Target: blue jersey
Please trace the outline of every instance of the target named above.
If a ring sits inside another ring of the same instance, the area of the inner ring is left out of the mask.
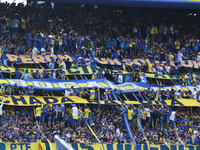
[[[46,106],[44,109],[44,115],[47,116],[48,108]]]
[[[170,93],[169,92],[165,94],[169,97],[166,97],[167,100],[170,99]]]
[[[156,61],[157,60],[158,61],[160,57],[160,54],[155,54],[154,56]]]
[[[152,93],[150,92],[152,91],[147,91],[147,98],[150,98]]]
[[[130,82],[131,78],[131,76],[126,75],[125,80],[125,82]]]
[[[33,87],[31,90],[30,86],[28,90],[28,95],[33,95],[34,91]]]
[[[7,95],[11,95],[11,87],[10,90],[7,86],[5,94]]]
[[[107,47],[111,48],[111,40],[109,38],[108,41]]]
[[[116,74],[114,77],[114,83],[118,83],[118,78]]]

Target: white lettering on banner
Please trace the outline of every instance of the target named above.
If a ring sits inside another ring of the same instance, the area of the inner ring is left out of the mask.
[[[194,91],[192,90],[196,87],[192,86],[186,86],[186,89],[187,87],[190,91]],[[197,85],[197,87],[198,87],[198,86]]]
[[[200,85],[196,85],[196,88],[200,89]]]
[[[8,80],[10,79],[6,80],[11,84],[9,85],[14,85],[16,83],[19,85],[25,86],[29,86],[26,81],[20,80]]]
[[[61,88],[71,88],[69,87],[74,86],[74,88],[79,86],[77,86],[77,83],[73,82],[60,82],[62,83],[58,83],[58,86]],[[69,85],[69,86],[68,87],[68,85]]]
[[[94,86],[101,88],[103,88],[103,86],[99,84],[95,81],[91,82],[87,82],[88,84],[87,88],[88,87],[96,87]],[[106,82],[101,82],[104,83]]]
[[[149,88],[154,90],[154,92],[155,92],[159,90],[159,87],[151,87]]]
[[[52,83],[46,82],[40,82],[34,81],[32,82],[35,87],[48,88],[53,88],[53,87]]]
[[[105,82],[108,86],[109,88],[114,89],[115,89],[115,87],[113,83],[108,80],[105,80]]]
[[[132,92],[149,88],[149,84],[145,85],[141,84],[142,85],[136,83],[126,82],[125,83],[116,85],[109,81],[105,80],[101,80],[100,82],[93,80],[84,81],[76,82],[58,82],[60,81],[52,82],[52,84],[50,79],[50,82],[45,82],[48,80],[44,80],[44,82],[42,80],[38,81],[32,81],[26,80],[28,81],[15,79],[14,80],[10,79],[1,79],[0,82],[0,84],[6,83],[6,86],[10,85],[9,84],[13,86],[16,83],[20,87],[24,86],[27,87],[32,85],[33,86],[36,88],[47,89],[59,88],[64,90],[71,87],[72,86],[74,86],[74,88],[85,88],[90,87],[88,88],[98,87],[103,89],[108,88],[117,89],[121,91],[122,93],[127,92]],[[154,91],[163,90],[170,89],[168,90],[174,89],[178,91],[179,90],[189,90],[193,91],[194,88],[200,89],[200,84],[196,85],[182,86],[179,85],[169,86],[151,86],[150,88],[154,90]]]
[[[129,83],[128,82],[118,85],[118,87],[121,91],[126,92],[131,92],[136,91],[140,89],[140,87],[133,83]]]

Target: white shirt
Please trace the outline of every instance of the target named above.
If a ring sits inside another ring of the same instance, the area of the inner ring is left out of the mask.
[[[12,20],[14,21],[13,26],[14,28],[18,28],[18,22],[20,22],[16,19]]]
[[[90,41],[90,35],[86,35],[86,39]]]
[[[170,67],[168,65],[166,69],[167,73],[170,73]]]
[[[105,99],[107,102],[109,99],[108,95],[110,94],[106,94],[106,92],[105,91],[104,94],[106,96]]]
[[[46,55],[45,50],[42,46],[41,51],[41,55]]]
[[[115,130],[115,126],[113,125],[109,125],[108,128],[109,129],[113,130],[114,128]]]
[[[66,136],[68,138],[72,137],[70,136],[72,135],[67,133]]]
[[[182,61],[183,54],[182,53],[178,53],[177,55],[178,59],[178,61]]]
[[[176,112],[174,111],[172,111],[171,116],[170,114],[169,120],[174,121],[175,120],[175,116]]]
[[[136,27],[134,27],[132,28],[133,32],[133,33],[137,33],[138,31]]]
[[[150,109],[149,108],[145,108],[145,110],[147,113],[147,117],[150,117]]]
[[[153,73],[156,73],[156,69],[157,68],[153,67],[152,68]]]
[[[194,91],[192,93],[193,96],[194,94],[193,99],[197,100],[197,93],[198,92]]]
[[[200,55],[198,53],[197,57],[197,61],[200,61]]]
[[[57,73],[53,72],[53,79],[56,79],[56,74]]]
[[[170,27],[170,30],[173,35],[174,32],[174,28],[172,27]]]
[[[65,96],[70,96],[71,92],[67,90],[65,90]]]
[[[64,61],[62,61],[61,64],[62,68],[65,69],[66,69],[66,65]]]
[[[147,83],[146,76],[145,74],[140,76],[141,82],[146,83]]]
[[[167,145],[171,145],[169,144],[171,143],[166,141],[165,144]]]
[[[167,27],[164,27],[164,31],[163,34],[166,34],[167,30]]]
[[[32,50],[32,55],[36,55],[37,53],[37,48],[35,46]]]
[[[141,82],[145,83],[144,82],[144,78],[141,74],[140,78]]]
[[[78,115],[78,109],[75,105],[72,109],[72,116]]]
[[[123,75],[119,75],[118,78],[118,83],[123,83]]]
[[[120,135],[120,130],[121,129],[117,128],[116,133],[119,138]]]
[[[48,37],[52,38],[50,40],[50,44],[53,45],[54,45],[55,41],[55,35],[51,35]]]
[[[198,134],[198,130],[194,130],[193,132],[194,134],[194,138],[196,138],[196,134]]]
[[[50,54],[53,55],[54,55],[54,48],[52,46],[50,49]]]
[[[174,93],[174,95],[180,97],[180,93],[177,91],[178,92]]]
[[[159,66],[161,67],[157,67],[158,71],[158,75],[162,75],[163,73],[162,74],[163,68],[164,67]]]
[[[2,110],[4,101],[3,100],[0,106],[0,115],[2,115],[3,114]]]

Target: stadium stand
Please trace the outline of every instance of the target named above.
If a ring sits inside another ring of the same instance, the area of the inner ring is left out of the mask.
[[[177,146],[184,149],[192,145],[196,148],[200,143],[199,103],[200,99],[199,84],[200,49],[199,36],[199,16],[188,16],[188,12],[184,11],[152,9],[141,9],[140,17],[136,18],[128,17],[124,11],[116,7],[104,6],[95,7],[86,5],[70,4],[63,4],[60,14],[54,15],[50,3],[38,5],[29,5],[0,3],[1,13],[0,26],[0,52],[1,56],[0,65],[0,92],[1,96],[0,117],[0,142],[20,144],[37,143],[43,143],[47,149],[54,150],[54,135],[58,135],[75,149],[79,146],[82,148],[99,143],[98,149],[110,149],[111,144],[115,145],[130,146],[126,149],[143,149],[151,150],[152,145],[162,146],[163,149],[173,149]],[[44,145],[40,144],[40,148],[44,150]]]

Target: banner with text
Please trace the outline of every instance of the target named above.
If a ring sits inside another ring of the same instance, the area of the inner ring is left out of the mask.
[[[65,75],[89,75],[93,74],[93,70],[95,73],[102,72],[100,73],[105,73],[106,71],[106,69],[98,67],[76,67],[78,68],[62,69],[44,69],[28,68],[19,68],[19,69],[22,73],[26,70],[29,70],[29,72],[31,71],[36,72],[38,69],[38,71],[43,70],[43,72],[47,72],[46,71],[50,72],[54,71],[59,70],[62,72],[65,71]],[[11,73],[17,72],[16,71],[16,69],[11,67],[7,67],[9,68],[2,66],[0,66],[0,72]],[[111,70],[109,71],[114,73],[116,72],[118,74],[122,72],[122,74],[127,74],[131,73],[126,71],[120,70]]]
[[[0,143],[0,149],[3,150],[49,150],[49,145],[48,147],[47,143],[32,143],[24,144],[6,143]],[[72,144],[68,144],[76,150],[102,150],[101,145],[102,144],[86,144],[78,143],[74,143]],[[129,145],[130,144],[103,144],[105,149],[106,150],[135,150],[135,148],[133,144]],[[164,145],[152,145],[154,144],[150,145],[150,150],[178,150],[183,149],[183,145],[168,145],[168,147]],[[185,148],[187,150],[200,150],[200,146],[192,145],[186,145]],[[137,150],[146,150],[147,148],[145,143],[145,145],[141,144],[143,145],[137,145]],[[56,150],[56,148],[55,143],[52,143],[52,149],[50,150]]]
[[[25,70],[29,70],[30,73],[31,71],[36,72],[38,70],[40,73],[40,70],[43,70],[43,72],[47,72],[46,71],[50,72],[58,70],[61,72],[65,71],[65,75],[92,75],[94,70],[96,72],[94,73],[102,72],[100,73],[105,73],[106,71],[106,69],[98,67],[77,67],[79,68],[62,69],[43,69],[27,68],[19,68],[19,69],[22,73],[22,75]],[[182,76],[178,75],[162,75],[146,73],[146,77],[152,78],[163,79],[172,79],[177,80],[182,79]],[[12,73],[16,72],[16,69],[11,67],[8,67],[0,66],[0,72],[8,73]],[[110,70],[110,74],[111,72],[115,73],[116,72],[118,74],[122,72],[122,74],[129,74],[131,73],[126,71],[120,70]]]
[[[46,97],[40,96],[0,96],[1,101],[3,99],[5,105],[24,106],[31,106],[43,104],[62,104],[70,103],[87,104],[109,104],[111,105],[126,104],[143,105],[148,104],[159,105],[178,106],[200,106],[200,102],[196,101],[198,100],[188,99],[182,99],[166,100],[148,101],[139,101],[141,102],[135,101],[127,101],[119,100],[105,101],[91,100],[87,100],[77,96],[67,96],[69,97],[61,96],[50,96]]]
[[[80,80],[71,80],[51,79],[35,79],[29,80],[11,79],[0,79],[0,85],[1,87],[4,82],[6,86],[10,85],[13,86],[16,82],[17,86],[22,88],[24,86],[27,88],[31,86],[35,89],[41,90],[45,90],[54,91],[63,90],[63,91],[72,87],[77,88],[99,88],[104,90],[110,88],[114,90],[115,88],[118,92],[123,93],[128,93],[135,92],[139,90],[148,89],[153,89],[154,91],[163,90],[170,89],[168,90],[175,89],[177,92],[178,90],[185,91],[189,91],[189,90],[193,91],[194,88],[199,89],[200,89],[200,84],[187,86],[176,85],[172,86],[161,86],[152,84],[137,82],[127,82],[120,84],[115,84],[105,79],[100,79]]]
[[[122,59],[116,59],[102,58],[94,57],[96,58],[92,58],[92,61],[96,63],[108,65],[124,65],[141,64],[141,63],[146,64],[144,63],[150,64],[152,61],[155,65],[157,63],[161,64],[165,64],[165,63],[172,66],[175,66],[175,64],[179,65],[183,67],[198,68],[200,68],[200,62],[195,61],[191,60],[187,60],[179,62],[171,61],[158,61],[146,59],[126,59],[120,60]],[[4,58],[8,57],[9,61],[17,61],[17,58],[19,58],[22,63],[27,64],[32,64],[37,63],[35,64],[42,63],[47,63],[51,61],[51,60],[62,59],[68,59],[69,57],[69,61],[72,61],[77,62],[78,60],[83,61],[89,60],[90,62],[90,59],[85,57],[86,58],[82,57],[67,55],[44,55],[46,56],[38,55],[18,55],[20,56],[9,54],[0,54],[1,58],[6,59]]]

